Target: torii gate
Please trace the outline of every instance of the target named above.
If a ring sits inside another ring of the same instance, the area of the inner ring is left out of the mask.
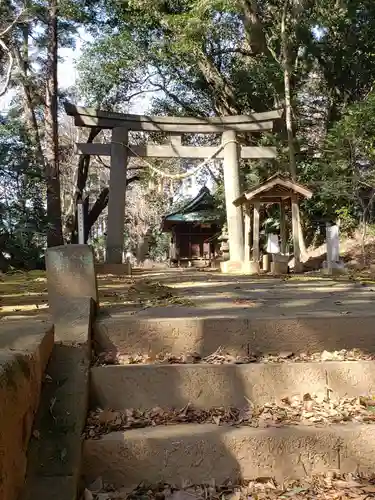
[[[244,259],[244,245],[242,208],[232,203],[240,196],[239,159],[276,158],[276,147],[253,147],[239,146],[236,139],[236,132],[255,132],[272,130],[274,120],[282,118],[282,109],[248,115],[201,118],[183,117],[148,116],[117,113],[76,106],[65,102],[65,109],[67,114],[74,117],[75,125],[90,128],[112,129],[111,143],[107,144],[93,143],[76,145],[77,154],[84,154],[110,157],[110,172],[106,254],[107,263],[121,264],[123,256],[126,182],[128,157],[136,155],[143,157],[204,159],[214,157],[223,159],[224,181],[230,257],[232,263],[242,263]],[[162,145],[147,144],[142,146],[128,144],[128,131],[162,132],[169,134],[171,139],[170,144]],[[181,145],[181,137],[183,133],[194,134],[222,134],[221,146],[208,147],[204,146],[193,147]]]

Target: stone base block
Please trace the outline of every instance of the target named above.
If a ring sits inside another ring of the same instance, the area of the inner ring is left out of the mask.
[[[271,263],[271,273],[274,275],[283,275],[288,274],[288,263],[286,262],[277,262],[277,261]]]
[[[319,271],[321,271],[321,275],[326,276],[339,276],[347,274],[347,270],[343,268],[335,267],[331,267],[333,268],[324,268]]]
[[[302,262],[298,262],[296,263],[295,261],[294,268],[294,272],[297,273],[302,273],[304,270],[304,266]]]
[[[132,273],[132,268],[130,262],[126,262],[121,264],[103,263],[96,263],[95,266],[96,274],[122,275],[131,275]]]
[[[242,268],[242,272],[245,274],[251,274],[249,275],[256,274],[260,274],[260,263],[256,261],[249,261],[247,262],[243,262]]]
[[[229,274],[233,273],[234,274],[238,274],[242,273],[242,270],[243,262],[241,261],[228,260],[220,263],[220,269],[222,273]]]

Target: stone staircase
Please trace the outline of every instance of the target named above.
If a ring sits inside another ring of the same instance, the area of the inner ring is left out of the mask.
[[[287,478],[297,478],[334,469],[342,473],[374,473],[375,439],[375,353],[374,316],[367,314],[345,316],[316,313],[299,317],[246,317],[136,318],[120,315],[99,315],[94,326],[94,342],[97,358],[91,369],[91,413],[88,420],[83,450],[83,476],[86,486],[99,478],[118,489],[134,487],[143,482],[150,484],[161,482],[178,485],[231,481],[243,478],[271,477],[281,481]]]

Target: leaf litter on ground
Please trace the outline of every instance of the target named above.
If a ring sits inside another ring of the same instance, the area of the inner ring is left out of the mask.
[[[218,364],[235,364],[264,363],[318,362],[335,361],[358,361],[362,360],[366,361],[375,360],[375,354],[371,353],[367,353],[358,349],[331,351],[326,350],[310,354],[306,353],[295,354],[289,351],[274,353],[249,353],[245,355],[233,355],[220,346],[216,351],[207,356],[203,357],[198,353],[194,352],[189,352],[185,354],[176,355],[167,352],[153,353],[121,354],[109,351],[102,352],[93,357],[93,364],[97,366],[112,364],[118,365],[139,364],[188,364],[195,363]]]
[[[132,278],[125,281],[122,279],[119,284],[122,288],[113,290],[104,288],[99,291],[104,298],[111,298],[116,302],[139,307],[146,309],[152,307],[165,307],[175,305],[187,306],[191,307],[195,305],[192,301],[180,296],[170,287],[166,286],[159,282],[156,282],[145,279],[136,281]],[[110,280],[116,283],[115,279]]]
[[[122,411],[107,409],[98,409],[90,411],[85,430],[85,438],[98,439],[104,434],[114,431],[124,431],[134,428],[142,428],[150,426],[170,425],[186,423],[210,423],[218,425],[237,426],[248,426],[259,428],[303,425],[324,426],[333,424],[353,422],[370,424],[375,423],[375,399],[363,396],[352,398],[347,397],[337,398],[331,398],[322,394],[313,396],[307,393],[300,397],[296,395],[284,398],[280,403],[273,402],[262,405],[253,405],[249,399],[243,408],[229,407],[215,407],[208,410],[196,408],[189,404],[182,408],[167,409],[156,407],[146,410],[128,408]]]
[[[194,304],[191,300],[178,296],[172,288],[164,285],[159,282],[153,282],[146,280],[142,280],[132,285],[127,292],[127,297],[130,302],[137,303],[145,307],[158,307],[172,305],[177,305],[194,306]]]
[[[375,476],[359,474],[342,474],[329,470],[326,474],[307,476],[301,480],[289,480],[278,484],[273,478],[265,477],[235,482],[228,481],[218,486],[214,480],[207,484],[194,485],[182,480],[180,485],[172,485],[165,483],[161,483],[154,485],[141,484],[133,488],[124,488],[116,489],[110,485],[104,485],[102,490],[93,494],[94,500],[289,500],[342,500],[346,499],[359,500],[367,500],[375,498]]]

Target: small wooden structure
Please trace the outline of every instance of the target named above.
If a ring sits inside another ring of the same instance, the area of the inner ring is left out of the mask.
[[[215,209],[213,197],[205,186],[204,186],[196,197],[179,210],[165,216],[162,221],[162,231],[171,233],[170,255],[169,256],[171,262],[184,266],[190,262],[193,266],[209,265],[216,254],[215,235],[218,235],[220,230],[220,213]]]
[[[253,269],[259,268],[260,254],[259,238],[260,230],[260,208],[261,204],[272,204],[276,203],[280,205],[280,226],[281,254],[286,254],[287,238],[287,232],[285,212],[288,203],[291,207],[292,217],[293,247],[295,263],[295,270],[299,270],[301,267],[299,233],[299,213],[298,206],[299,200],[305,198],[310,199],[313,194],[309,189],[280,174],[276,174],[257,186],[245,192],[233,202],[237,206],[242,206],[244,215],[245,237],[244,249],[245,263],[254,263]],[[251,240],[251,212],[253,212],[252,231],[252,243]],[[253,249],[251,256],[251,245]]]

